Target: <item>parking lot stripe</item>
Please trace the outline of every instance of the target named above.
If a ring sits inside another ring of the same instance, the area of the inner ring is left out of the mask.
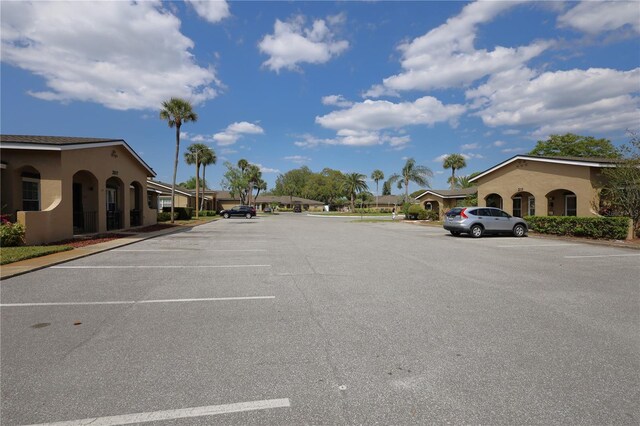
[[[195,249],[116,249],[111,251],[118,252],[184,252],[189,251],[210,252],[266,252],[266,249],[199,249],[193,248]]]
[[[528,245],[524,244],[523,245],[519,245],[513,244],[515,245],[499,245],[496,247],[501,248],[518,248],[523,247],[521,248],[536,247],[559,247],[576,246],[580,244],[532,244]]]
[[[112,305],[135,304],[169,303],[201,302],[216,301],[258,300],[265,299],[275,299],[275,296],[248,296],[244,297],[228,297],[206,298],[178,299],[138,300],[140,301],[114,301],[92,302],[54,302],[32,303],[20,303],[0,304],[0,307],[22,307],[45,306],[68,306],[91,305]]]
[[[631,257],[640,256],[640,253],[636,253],[632,254],[625,254],[603,255],[582,255],[568,256],[564,256],[564,258],[569,259],[591,258],[597,258],[618,257]]]
[[[195,268],[247,268],[270,267],[272,265],[262,265],[258,264],[256,265],[155,265],[110,265],[78,266],[67,266],[63,265],[59,266],[52,266],[51,269],[161,269],[159,268],[167,269],[167,268],[171,269],[186,268],[190,269]]]
[[[290,407],[290,402],[288,398],[276,399],[217,405],[206,406],[181,409],[139,413],[104,417],[100,417],[58,422],[35,424],[30,426],[83,426],[87,425],[96,426],[109,426],[170,420],[184,418],[190,418],[259,410]]]

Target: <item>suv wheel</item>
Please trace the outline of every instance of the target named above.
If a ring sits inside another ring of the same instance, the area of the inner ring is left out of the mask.
[[[525,227],[521,224],[516,224],[513,229],[513,233],[515,237],[522,237],[525,235],[526,231]]]
[[[478,225],[473,225],[470,229],[470,235],[474,238],[479,238],[481,237],[483,233],[483,229],[482,226]]]
[[[229,213],[224,213],[223,216],[226,220],[227,219],[230,217]]]
[[[252,217],[251,213],[246,213],[245,217],[248,219],[251,219]]]

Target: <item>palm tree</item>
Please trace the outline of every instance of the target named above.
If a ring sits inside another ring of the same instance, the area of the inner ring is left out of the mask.
[[[366,183],[366,175],[355,172],[357,173],[348,173],[344,175],[344,179],[342,183],[342,189],[350,196],[351,206],[351,211],[355,210],[354,200],[356,194],[369,189]]]
[[[196,196],[195,204],[196,210],[196,218],[200,217],[199,216],[198,211],[199,197],[199,169],[201,164],[202,154],[205,150],[209,149],[206,145],[199,143],[195,143],[187,146],[187,152],[184,153],[185,161],[189,166],[195,164],[196,168],[195,182],[196,184],[195,190]]]
[[[182,124],[189,122],[195,122],[198,118],[197,114],[193,111],[192,105],[188,101],[178,98],[172,98],[168,101],[164,101],[162,104],[162,109],[159,114],[160,120],[166,120],[170,128],[176,127],[176,145],[171,195],[171,223],[175,222],[174,221],[175,189],[179,155],[180,131]]]
[[[250,163],[245,159],[240,159],[237,164],[238,167],[244,174],[245,168],[246,170]]]
[[[464,158],[461,154],[450,154],[444,158],[443,164],[443,168],[452,170],[452,174],[449,180],[452,189],[454,189],[456,185],[455,171],[462,168],[466,167],[466,162]]]
[[[398,182],[398,188],[400,189],[405,188],[405,202],[409,200],[409,190],[408,192],[409,182],[413,182],[422,187],[430,187],[428,178],[433,176],[433,172],[427,166],[416,165],[414,158],[408,158],[402,170],[401,174],[395,174],[390,177],[388,181],[391,184]]]
[[[204,204],[204,194],[206,187],[206,183],[205,176],[206,166],[216,164],[217,158],[215,151],[211,148],[207,147],[208,148],[202,152],[200,161],[203,168],[203,173],[202,178],[203,182],[202,187],[202,196],[200,209],[203,210]]]
[[[381,170],[377,169],[372,172],[371,177],[376,183],[376,209],[378,206],[379,184],[379,181],[384,179],[384,174]]]
[[[261,180],[262,174],[258,166],[251,164],[247,162],[247,164],[243,170],[239,161],[239,166],[243,171],[243,174],[245,174],[248,185],[247,188],[247,204],[251,206],[251,202],[253,187]],[[242,161],[247,161],[245,160],[239,160]]]

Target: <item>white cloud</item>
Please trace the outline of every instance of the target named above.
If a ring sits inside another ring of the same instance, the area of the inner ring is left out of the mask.
[[[514,1],[491,1],[489,2],[476,2],[465,6],[460,14],[452,18],[448,19],[446,23],[411,41],[400,45],[399,49],[402,53],[402,73],[383,79],[383,86],[375,85],[363,95],[370,97],[377,97],[398,91],[425,90],[465,86],[488,75],[518,67],[540,54],[550,46],[549,42],[535,42],[530,45],[513,48],[497,46],[491,51],[485,49],[475,50],[474,43],[477,27],[494,19],[497,15],[519,3]]]
[[[385,132],[361,130],[339,129],[335,138],[318,138],[308,134],[302,135],[300,140],[295,141],[293,144],[299,147],[310,148],[316,147],[320,145],[331,145],[356,146],[356,147],[388,144],[393,150],[400,150],[405,148],[411,139],[408,135],[401,136]]]
[[[480,144],[476,143],[473,143],[469,144],[464,144],[460,146],[460,149],[463,150],[471,150],[478,149],[480,148]]]
[[[615,30],[626,25],[631,26],[636,32],[640,33],[640,6],[637,1],[583,1],[558,18],[558,23],[560,27],[571,27],[589,34],[597,34],[602,32]]]
[[[437,123],[448,121],[454,125],[458,118],[465,110],[465,106],[456,104],[444,105],[436,98],[429,96],[425,96],[413,102],[394,103],[382,100],[366,100],[361,103],[354,104],[351,108],[332,112],[326,115],[316,117],[316,123],[326,128],[337,130],[345,129],[363,131],[381,130],[387,128],[398,128],[409,125],[427,125],[431,126]]]
[[[305,156],[296,155],[292,156],[288,156],[284,157],[284,159],[292,162],[298,164],[303,164],[311,161],[311,158]]]
[[[249,134],[264,134],[264,129],[254,123],[244,122],[234,122],[227,127],[224,131],[214,134],[213,138],[219,146],[226,146],[234,144],[244,135]]]
[[[433,162],[437,162],[441,163],[451,154],[443,154],[433,159]]]
[[[463,153],[461,154],[466,160],[475,159],[481,159],[486,158],[482,155],[477,153]]]
[[[280,173],[280,170],[278,169],[266,167],[259,163],[255,163],[255,164],[259,169],[262,173]]]
[[[514,147],[516,148],[510,148],[502,149],[501,152],[504,153],[523,153],[524,149],[519,147]]]
[[[466,91],[466,95],[479,110],[476,114],[480,116],[485,124],[492,127],[521,125],[536,126],[532,136],[545,137],[552,133],[577,132],[582,134],[586,132],[607,132],[637,127],[640,110],[638,93],[640,89],[640,68],[628,71],[592,68],[587,70],[576,70],[547,72],[537,75],[529,69],[514,70],[491,77],[487,83],[475,89]]]
[[[506,145],[506,143],[505,141],[501,141],[500,140],[493,142],[493,144],[492,145],[496,147],[502,147],[502,146]]]
[[[229,7],[228,3],[223,0],[186,0],[195,10],[200,17],[212,23],[216,23],[230,16]]]
[[[31,95],[40,99],[65,102],[77,101],[94,102],[115,110],[142,109],[159,109],[163,101],[173,96],[186,98],[196,105],[216,96],[221,85],[212,66],[200,67],[190,51],[195,43],[180,32],[180,20],[163,8],[161,2],[42,2],[3,2],[1,18],[2,61],[27,70],[46,80],[47,89],[43,91],[29,91]]]
[[[330,96],[326,96],[322,97],[322,104],[325,105],[331,105],[341,107],[349,107],[353,105],[353,102],[349,101],[346,99],[341,95],[328,95]]]
[[[507,129],[502,132],[502,134],[507,135],[516,135],[521,133],[521,131],[516,129]]]
[[[229,155],[237,153],[239,151],[227,148],[222,148],[220,152],[224,155]]]
[[[384,96],[393,97],[398,97],[400,96],[398,92],[380,84],[373,85],[369,90],[367,90],[360,95],[364,98],[379,98]]]
[[[262,64],[271,70],[278,72],[283,68],[295,71],[300,71],[299,64],[304,63],[320,64],[325,63],[334,57],[339,55],[349,47],[348,41],[336,39],[333,29],[329,27],[327,23],[332,27],[343,22],[330,16],[327,21],[321,19],[315,20],[311,27],[304,28],[305,20],[304,16],[297,16],[286,22],[276,20],[273,34],[265,35],[258,45],[261,52],[271,57]]]

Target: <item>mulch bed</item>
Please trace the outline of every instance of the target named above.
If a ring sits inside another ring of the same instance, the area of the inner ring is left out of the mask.
[[[109,241],[129,236],[125,234],[101,234],[99,235],[94,235],[89,237],[83,238],[82,237],[54,242],[46,245],[65,245],[70,246],[74,248],[79,248],[91,245]]]

